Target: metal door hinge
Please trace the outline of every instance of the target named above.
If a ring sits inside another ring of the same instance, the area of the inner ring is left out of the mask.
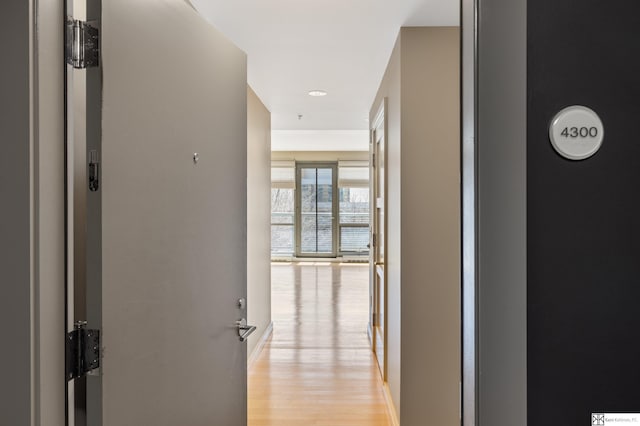
[[[375,232],[372,236],[372,247],[375,248],[376,246],[376,236]]]
[[[99,32],[97,28],[84,21],[67,18],[66,25],[65,56],[66,62],[75,68],[81,69],[99,66]]]
[[[86,329],[86,322],[78,322],[75,326],[74,330],[67,334],[66,343],[66,376],[68,381],[81,377],[100,367],[100,331],[95,329]]]
[[[376,168],[375,155],[375,153],[373,153],[372,156],[372,167],[375,168]]]

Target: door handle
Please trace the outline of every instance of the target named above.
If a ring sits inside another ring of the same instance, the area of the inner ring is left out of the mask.
[[[243,319],[236,321],[236,324],[238,328],[238,332],[239,340],[242,342],[246,341],[249,336],[250,335],[256,330],[256,326],[252,326],[247,324],[247,322],[245,318],[241,318]]]

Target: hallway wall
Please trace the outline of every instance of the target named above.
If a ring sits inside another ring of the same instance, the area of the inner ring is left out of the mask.
[[[270,216],[271,152],[271,132],[270,113],[252,89],[248,86],[247,91],[247,233],[247,319],[249,324],[257,326],[257,330],[248,340],[248,357],[252,354],[264,333],[268,330],[271,323],[271,299],[270,238],[271,220]]]
[[[64,185],[63,70],[62,41],[63,4],[56,0],[38,0],[36,9],[35,1],[9,0],[0,4],[1,38],[2,50],[12,59],[3,64],[0,74],[0,169],[0,197],[2,204],[0,232],[0,328],[6,341],[11,342],[9,350],[0,351],[0,369],[3,379],[0,385],[0,423],[15,425],[26,424],[60,426],[64,425],[64,392],[60,392],[64,379],[64,341],[60,337],[64,330]],[[35,21],[40,38],[33,38]]]
[[[447,426],[459,425],[460,371],[460,159],[459,124],[459,29],[455,27],[414,27],[401,30],[384,78],[370,114],[371,123],[384,97],[388,100],[387,118],[388,230],[387,236],[388,304],[388,383],[393,401],[403,426],[422,426],[428,414],[429,423]]]
[[[64,59],[61,54],[64,42],[61,29],[64,18],[63,4],[56,0],[37,0],[38,42],[38,65],[37,76],[38,98],[37,166],[38,208],[37,222],[38,235],[37,254],[38,258],[37,311],[38,363],[36,367],[37,372],[38,424],[45,426],[63,426],[65,419],[64,394],[60,390],[60,383],[66,380],[64,372],[60,367],[64,361],[65,346],[59,337],[65,326],[65,217],[64,184],[65,180],[64,161],[65,152],[64,105]]]
[[[32,185],[32,132],[30,111],[31,75],[30,23],[32,19],[30,2],[14,0],[3,4],[0,13],[0,26],[3,30],[2,51],[12,60],[4,61],[1,76],[0,119],[0,196],[2,200],[2,219],[0,223],[0,270],[2,274],[0,286],[0,331],[11,350],[0,351],[3,379],[0,388],[0,411],[3,424],[30,425],[32,405],[32,376],[31,359],[34,349],[32,345],[32,293],[34,276],[31,262],[33,249],[31,220],[34,209],[31,195]]]

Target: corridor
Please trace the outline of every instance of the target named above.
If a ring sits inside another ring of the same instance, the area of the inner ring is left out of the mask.
[[[273,336],[249,371],[249,426],[390,426],[380,377],[367,339],[368,293],[368,266],[364,264],[346,264],[315,262],[311,263],[272,263],[272,314],[274,325]]]

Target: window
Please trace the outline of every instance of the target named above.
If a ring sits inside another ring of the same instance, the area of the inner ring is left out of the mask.
[[[369,174],[368,161],[341,161],[338,166],[339,206],[339,226],[340,252],[346,254],[367,254],[369,241]]]
[[[297,256],[306,256],[335,257],[337,253],[337,238],[335,226],[338,206],[336,198],[336,176],[337,168],[335,163],[298,163],[298,185],[299,189],[298,200],[299,211],[297,216],[299,227],[297,231],[298,245]]]
[[[336,169],[336,163],[299,163],[300,184],[296,185],[296,163],[292,161],[272,161],[271,180],[271,257],[287,257],[296,255],[333,256],[337,254],[362,255],[368,254],[370,212],[369,165],[367,161],[339,161]],[[300,211],[296,211],[296,196],[300,197],[299,203]],[[338,198],[336,207],[334,196]],[[298,241],[298,254],[295,248]],[[332,220],[337,215],[337,221]]]
[[[294,240],[294,189],[289,189],[271,188],[271,251],[272,255],[293,255],[295,245]]]
[[[295,196],[295,163],[292,161],[272,161],[271,178],[271,252],[272,256],[291,256],[294,254],[295,242],[294,238]]]

